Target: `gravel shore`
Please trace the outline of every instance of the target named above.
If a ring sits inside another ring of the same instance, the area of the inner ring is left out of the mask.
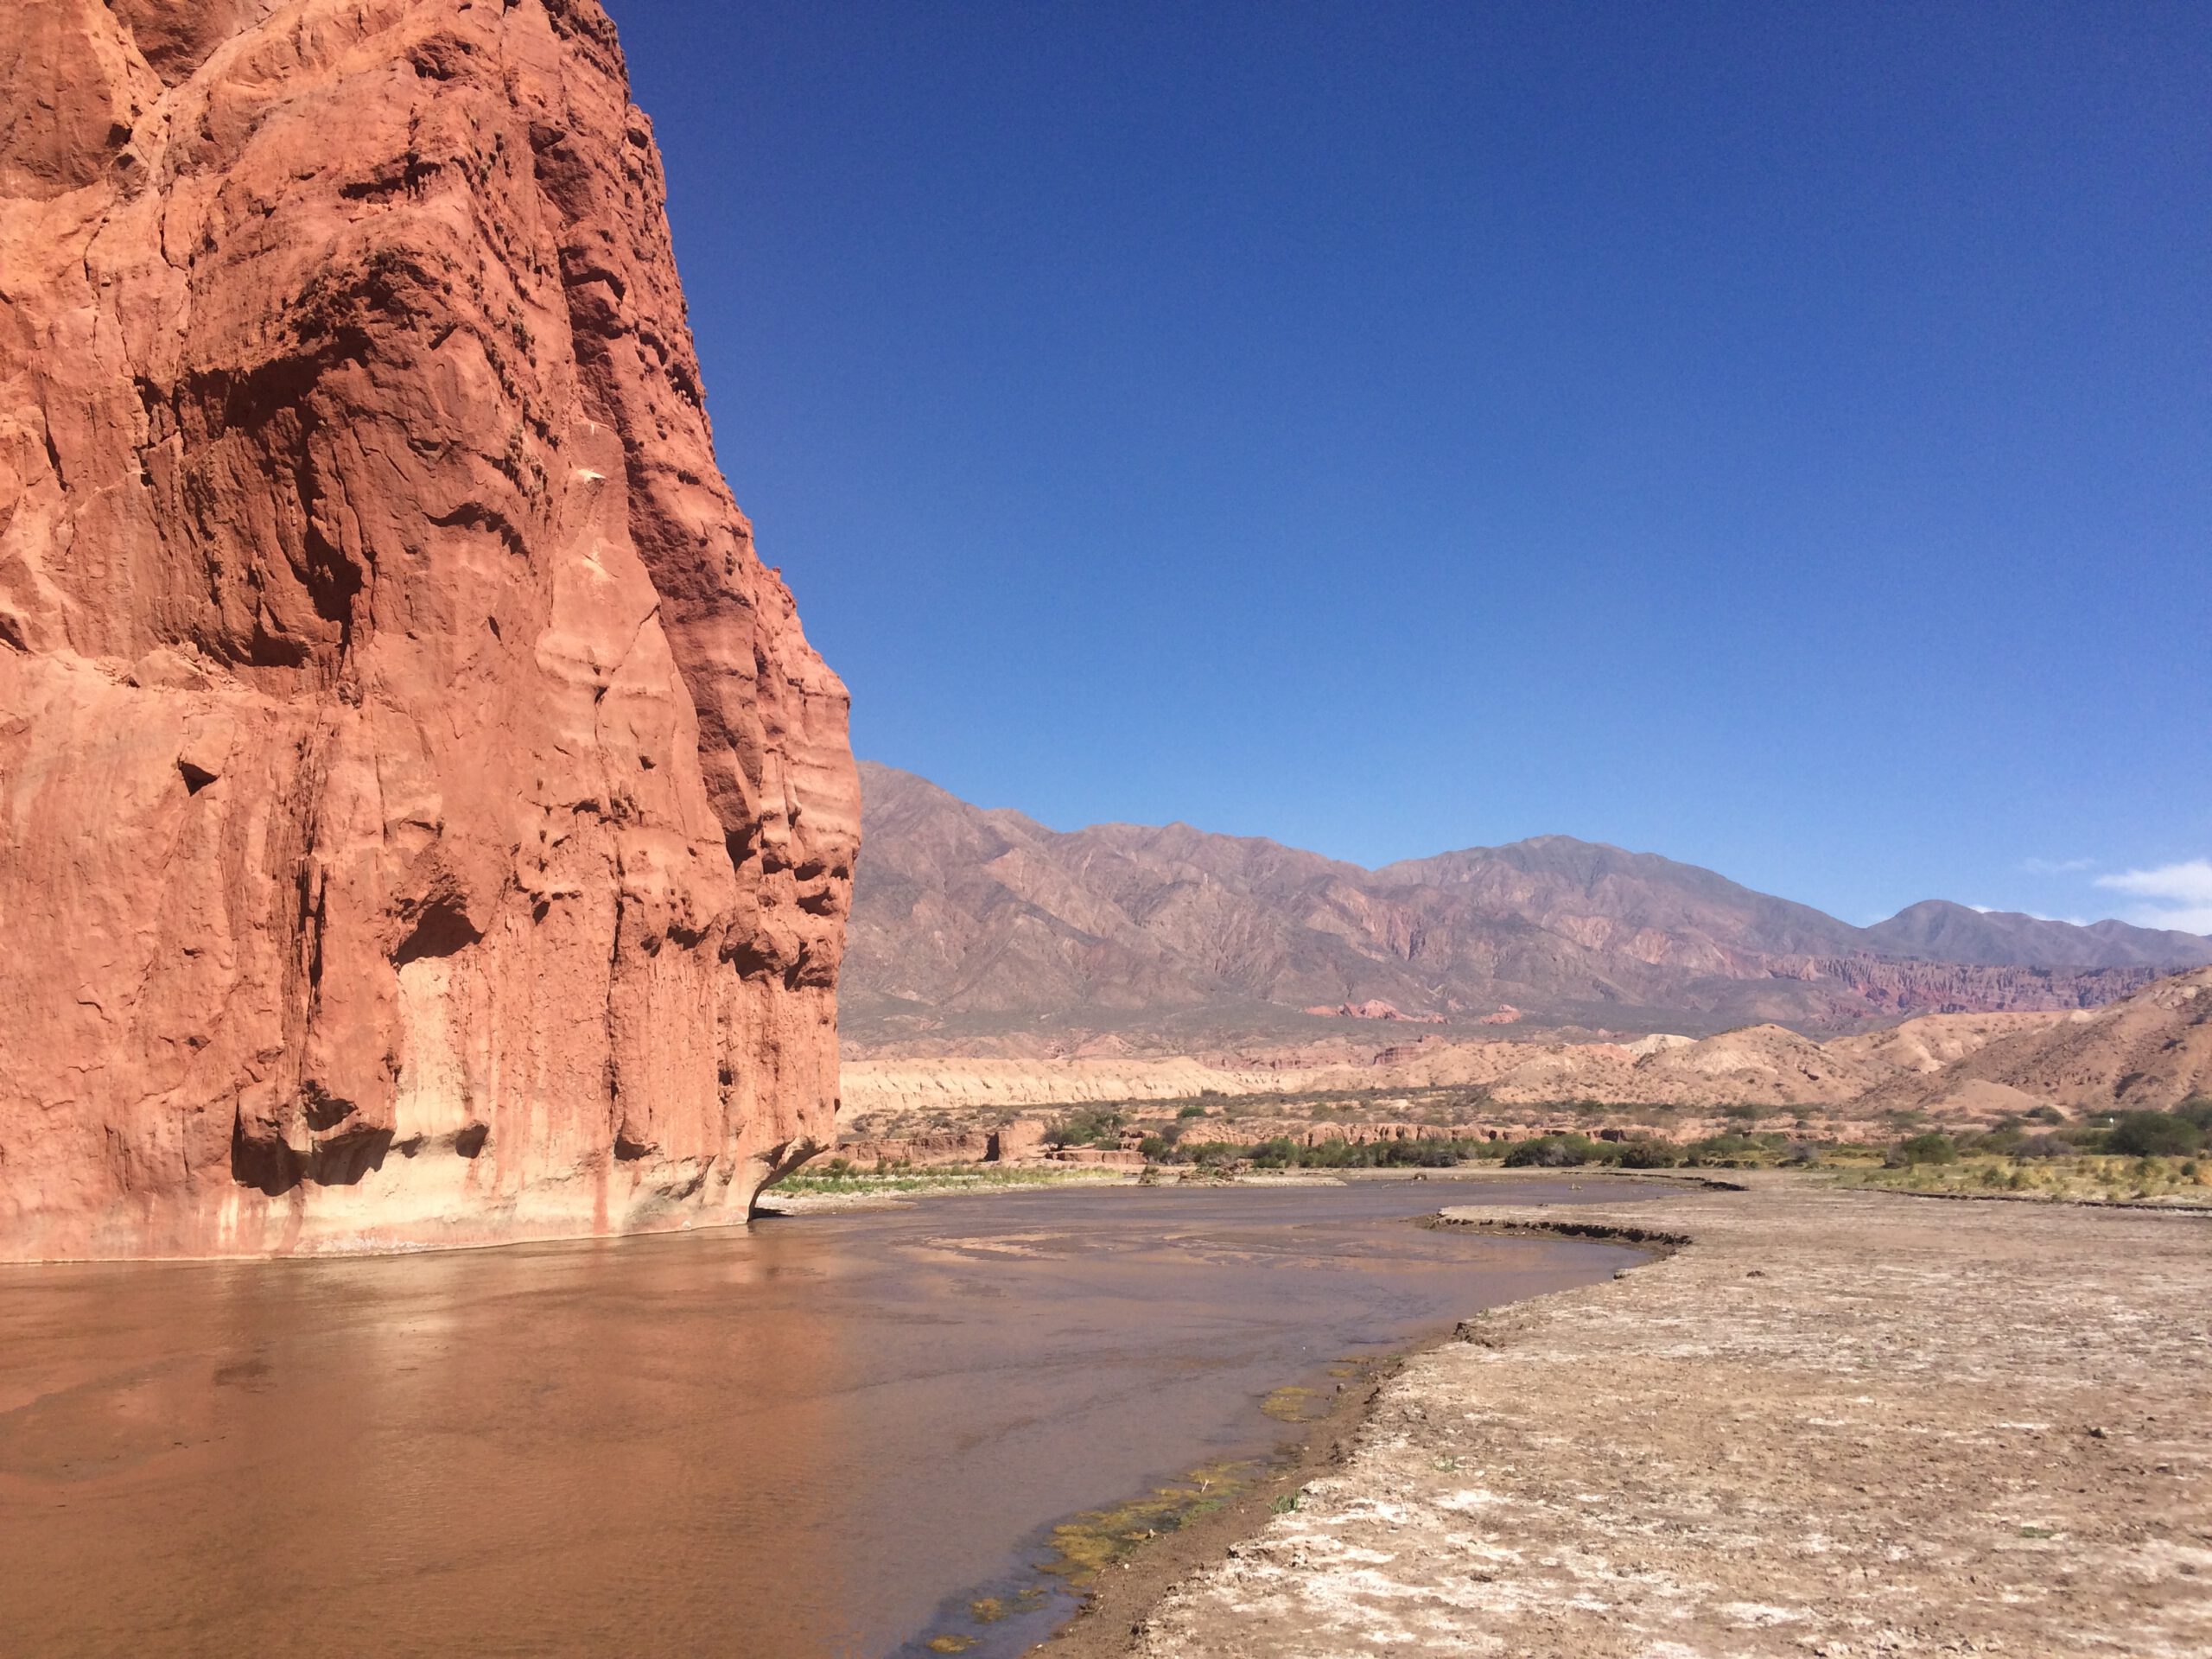
[[[1754,1174],[1747,1190],[1574,1211],[1573,1219],[1679,1232],[1688,1245],[1612,1282],[1515,1306],[1470,1323],[1467,1338],[1417,1357],[1382,1391],[1344,1463],[1308,1484],[1297,1507],[1170,1590],[1134,1630],[1128,1651],[1152,1659],[1429,1653],[1608,1656],[1937,1654],[2206,1656],[2212,1644],[2212,1218],[2043,1205],[1938,1203]],[[1468,1204],[1445,1212],[1459,1225],[1544,1226],[1558,1211]]]

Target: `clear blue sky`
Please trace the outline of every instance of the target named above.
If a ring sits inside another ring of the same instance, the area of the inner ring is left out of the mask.
[[[669,164],[675,231],[724,467],[820,648],[851,685],[858,751],[1064,828],[1112,817],[1266,835],[1366,863],[1557,830],[1682,858],[1861,921],[1929,895],[2063,916],[2211,917],[2212,850],[2212,9],[2202,5],[943,4],[611,2]],[[2182,868],[2124,890],[2096,879]]]

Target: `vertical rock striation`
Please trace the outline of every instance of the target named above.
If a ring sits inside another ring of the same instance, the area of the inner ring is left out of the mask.
[[[357,1249],[669,1227],[744,1212],[765,1179],[834,1138],[836,982],[859,818],[844,688],[813,652],[717,469],[664,218],[660,162],[595,0],[22,0],[0,21],[0,1256],[188,1255]]]

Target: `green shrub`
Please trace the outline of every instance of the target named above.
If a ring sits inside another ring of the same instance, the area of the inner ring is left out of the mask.
[[[1255,1166],[1263,1168],[1303,1167],[1313,1168],[1450,1167],[1478,1151],[1477,1143],[1454,1138],[1425,1136],[1411,1140],[1354,1143],[1334,1138],[1310,1146],[1302,1146],[1283,1137],[1244,1149]]]
[[[1681,1152],[1670,1142],[1652,1139],[1639,1139],[1619,1144],[1616,1160],[1620,1167],[1630,1169],[1645,1169],[1671,1167],[1681,1162]]]
[[[1503,1161],[1505,1167],[1559,1168],[1581,1166],[1600,1157],[1599,1145],[1581,1135],[1572,1134],[1554,1134],[1535,1137],[1513,1144],[1506,1153]]]
[[[1205,1106],[1194,1103],[1185,1105],[1179,1109],[1177,1116],[1179,1119],[1204,1118],[1207,1114]]]
[[[1955,1163],[1959,1157],[1958,1148],[1950,1137],[1939,1132],[1931,1131],[1910,1137],[1897,1143],[1891,1151],[1886,1160],[1893,1166]]]
[[[1120,1112],[1094,1108],[1081,1108],[1066,1115],[1046,1134],[1046,1143],[1057,1147],[1091,1145],[1109,1147],[1116,1144],[1123,1117]]]
[[[1766,1140],[1732,1130],[1694,1142],[1684,1149],[1684,1162],[1691,1166],[1733,1166],[1766,1149]]]
[[[2106,1136],[2106,1150],[2117,1155],[2134,1157],[2187,1156],[2202,1148],[2205,1138],[2204,1131],[2195,1123],[2177,1115],[2149,1111],[2122,1113]]]
[[[2201,1131],[2212,1135],[2212,1096],[2196,1092],[2173,1109],[2173,1115],[2190,1123]]]

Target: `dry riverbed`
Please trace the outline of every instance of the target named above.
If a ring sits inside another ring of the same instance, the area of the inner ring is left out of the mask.
[[[1471,1323],[1471,1336],[1415,1357],[1386,1385],[1339,1460],[1306,1482],[1294,1508],[1182,1580],[1125,1630],[1128,1651],[1150,1659],[1421,1653],[1686,1658],[1686,1656],[2001,1654],[2200,1656],[2212,1651],[2212,1221],[2203,1217],[2046,1205],[1932,1203],[1753,1174],[1745,1192],[1693,1192],[1662,1205],[1576,1205],[1574,1221],[1662,1228],[1691,1241],[1669,1257],[1601,1285],[1497,1310]],[[1544,1226],[1560,1211],[1483,1205],[1475,1193],[1439,1194],[1465,1225]],[[1126,1597],[1109,1597],[1093,1620],[1130,1621]]]

